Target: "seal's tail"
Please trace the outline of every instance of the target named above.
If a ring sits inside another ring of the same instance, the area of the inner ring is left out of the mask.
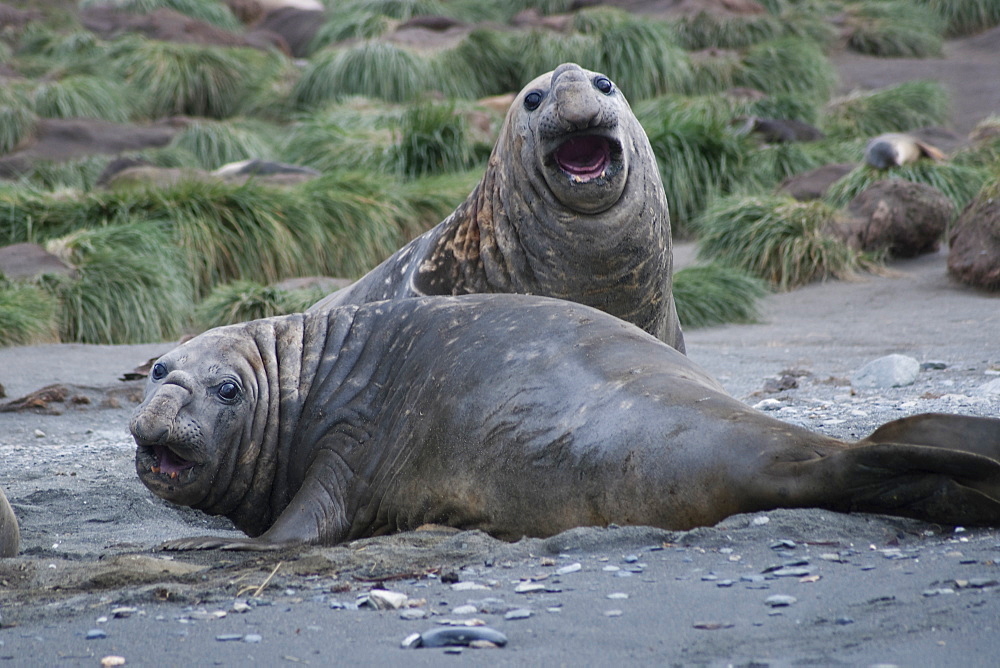
[[[845,453],[853,453],[859,466],[870,475],[880,472],[888,476],[883,484],[858,495],[856,509],[905,515],[948,524],[1000,525],[1000,419],[928,413],[905,418],[887,423]]]
[[[881,513],[905,516],[946,524],[1000,526],[1000,420],[939,414],[923,414],[887,423],[870,436],[851,447],[790,466],[800,466],[803,480],[821,477],[826,483],[809,488],[824,490],[822,497],[812,499],[813,504],[835,510]],[[830,497],[830,488],[838,490]]]

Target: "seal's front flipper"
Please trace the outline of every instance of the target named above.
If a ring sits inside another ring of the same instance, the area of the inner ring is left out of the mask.
[[[252,538],[230,538],[214,536],[200,536],[166,541],[160,545],[158,549],[166,551],[186,551],[215,549],[245,551],[275,551],[296,545],[292,543],[277,543],[267,542]]]
[[[1000,526],[1000,461],[973,453],[919,445],[862,442],[856,446],[806,461],[776,464],[774,471],[783,474],[784,505],[814,506],[848,512],[869,512],[906,516],[944,524],[985,525]]]
[[[926,413],[900,419],[884,424],[858,444],[875,443],[891,443],[921,445],[979,454],[1000,461],[1000,420],[992,418],[932,413]]]

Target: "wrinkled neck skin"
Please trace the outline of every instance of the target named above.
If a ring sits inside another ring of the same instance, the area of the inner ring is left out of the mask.
[[[511,107],[481,184],[443,225],[427,274],[415,282],[423,294],[438,294],[435,284],[455,283],[454,293],[505,292],[552,296],[592,306],[633,323],[673,345],[677,343],[667,329],[673,310],[671,291],[672,255],[668,208],[659,173],[647,137],[619,91],[607,97],[592,87],[592,73],[566,65],[526,86]],[[578,182],[554,164],[553,151],[565,138],[596,133],[620,141],[621,159],[608,170],[622,173],[588,182]],[[525,95],[536,89],[545,93],[541,106],[530,112],[523,107]]]

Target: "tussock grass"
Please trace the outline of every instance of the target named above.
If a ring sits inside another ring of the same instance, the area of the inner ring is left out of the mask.
[[[851,162],[856,161],[863,150],[864,141],[846,141],[833,139],[807,142],[779,143],[760,147],[750,152],[746,157],[744,175],[740,182],[748,184],[749,188],[771,189],[787,178],[828,164]]]
[[[949,101],[947,92],[941,83],[933,81],[912,81],[872,91],[857,91],[830,101],[823,114],[822,128],[831,136],[856,137],[870,137],[884,132],[909,130],[930,125],[940,124],[946,121]]]
[[[291,93],[292,100],[300,108],[314,107],[322,103],[341,100],[350,96],[360,96],[377,98],[392,102],[409,101],[431,87],[431,65],[421,56],[389,43],[374,41],[367,41],[348,47],[320,52],[312,59]]]
[[[304,311],[327,294],[323,289],[310,289],[287,291],[245,280],[217,286],[195,309],[195,322],[200,328],[204,329]]]
[[[386,154],[393,142],[393,135],[389,125],[385,122],[386,108],[373,106],[369,101],[358,98],[338,105],[328,105],[321,110],[303,117],[290,131],[287,144],[280,155],[290,163],[309,166],[323,172],[352,169],[364,169],[379,170],[386,168]],[[394,117],[398,119],[399,114],[393,109]]]
[[[59,327],[61,341],[102,344],[147,342],[176,338],[186,324],[192,307],[191,287],[182,257],[170,240],[168,230],[152,223],[137,223],[80,230],[46,244],[48,250],[62,257],[77,268],[79,278],[44,277],[41,283],[60,303]]]
[[[57,341],[57,324],[56,320],[57,302],[49,293],[36,286],[25,283],[9,281],[0,276],[0,347]]]
[[[978,167],[950,162],[935,163],[929,160],[921,160],[916,162],[884,170],[878,170],[866,164],[861,164],[830,187],[826,194],[826,200],[832,205],[838,207],[846,206],[853,198],[878,181],[893,178],[900,179],[933,186],[945,194],[953,202],[956,211],[961,211],[977,193],[988,176],[988,170]]]
[[[993,114],[979,122],[970,136],[973,140],[971,145],[964,147],[952,157],[953,162],[963,165],[988,168],[993,167],[1000,169],[1000,115]]]
[[[973,34],[982,31],[1000,24],[1000,0],[916,0],[917,3],[925,5],[939,15],[944,22],[946,36],[953,37]]]
[[[740,269],[765,280],[778,290],[788,290],[815,280],[831,277],[848,277],[862,267],[863,261],[858,253],[839,240],[827,235],[825,231],[835,218],[836,210],[824,202],[799,202],[786,196],[742,196],[736,195],[715,200],[700,217],[696,226],[699,233],[699,257]]]
[[[685,90],[689,87],[692,74],[691,64],[671,27],[667,22],[610,8],[597,8],[579,11],[574,18],[574,27],[583,34],[597,36],[599,51],[595,66],[590,69],[604,73],[614,81],[630,100],[640,100],[670,92]]]
[[[465,200],[482,178],[484,170],[480,167],[466,171],[435,175],[406,181],[397,187],[396,192],[401,202],[400,228],[406,241],[424,232],[445,219]]]
[[[473,31],[455,47],[443,50],[431,57],[430,63],[437,86],[448,96],[469,99],[501,94],[518,90],[531,79],[547,70],[543,70],[532,74],[527,72],[521,61],[523,54],[520,50],[519,41],[523,39],[514,33],[481,28]]]
[[[705,11],[682,15],[673,21],[675,29],[681,44],[685,49],[694,50],[710,48],[727,48],[734,49],[745,48],[763,41],[774,39],[783,36],[784,28],[781,19],[771,13],[743,15],[720,15]]]
[[[704,265],[687,267],[673,274],[673,293],[680,322],[685,329],[693,329],[728,323],[746,323],[755,322],[759,319],[758,301],[769,292],[763,281],[739,270],[717,262]]]
[[[127,122],[132,115],[133,109],[129,91],[120,83],[107,78],[85,75],[75,75],[52,81],[44,81],[35,87],[32,93],[34,111],[39,116],[49,118],[68,118],[81,117],[102,119],[117,122]]]
[[[520,70],[519,83],[514,90],[519,89],[537,76],[552,70],[564,62],[574,62],[591,71],[601,71],[603,63],[600,35],[574,32],[568,33],[555,33],[539,29],[515,33],[512,38],[514,51],[518,56]]]
[[[230,31],[238,31],[242,29],[242,25],[230,10],[225,3],[214,0],[81,0],[80,7],[99,5],[111,5],[124,11],[139,14],[145,14],[160,9],[169,9],[193,18]]]
[[[60,189],[74,189],[85,191],[93,188],[101,173],[109,161],[109,157],[105,155],[92,155],[77,160],[64,162],[42,162],[35,164],[31,170],[21,176],[18,180],[31,187],[50,191]]]
[[[836,72],[819,45],[809,39],[785,38],[755,45],[748,50],[743,58],[743,67],[734,80],[735,85],[753,88],[772,95],[787,94],[810,97],[815,100],[824,100],[829,97],[836,83]]]
[[[22,141],[26,140],[34,131],[38,119],[28,106],[16,103],[10,104],[0,99],[0,154],[8,153],[16,149]]]
[[[147,115],[153,118],[179,114],[220,118],[236,115],[265,83],[266,79],[275,69],[273,57],[258,50],[246,48],[228,48],[128,38],[117,42],[112,55],[122,74],[135,89],[141,91]]]
[[[743,172],[743,162],[749,146],[748,139],[736,135],[728,127],[728,117],[718,113],[704,113],[704,108],[690,107],[686,108],[664,99],[657,109],[657,117],[640,116],[658,163],[671,213],[672,227],[675,235],[682,236],[690,232],[690,223],[701,211],[714,194],[730,192]]]
[[[463,170],[471,166],[474,160],[473,149],[467,139],[468,130],[465,117],[457,112],[453,104],[422,104],[411,107],[404,113],[399,131],[399,138],[392,146],[389,159],[399,173],[411,179],[427,175]]]
[[[208,170],[213,170],[227,163],[255,158],[272,159],[275,149],[264,133],[270,130],[270,137],[281,136],[278,129],[263,125],[257,129],[233,122],[209,121],[196,121],[188,126],[173,139],[172,146],[190,153],[196,157],[199,166]]]
[[[908,1],[890,0],[882,0],[847,5],[848,23],[851,27],[847,43],[850,48],[861,53],[877,56],[923,58],[940,56],[942,52],[942,42],[943,22],[937,13],[925,6]]]
[[[403,226],[412,218],[412,211],[397,193],[398,181],[384,174],[358,171],[333,173],[301,184],[296,190],[298,200],[308,203],[310,211],[320,224],[324,235],[322,265],[319,270],[307,272],[301,271],[299,275],[320,274],[354,278],[361,276],[399,248],[404,242]]]

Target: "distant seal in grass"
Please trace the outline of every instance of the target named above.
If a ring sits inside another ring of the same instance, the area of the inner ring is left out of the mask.
[[[902,133],[885,133],[870,140],[865,149],[864,158],[866,163],[878,169],[886,169],[912,163],[923,157],[939,161],[945,159],[945,155],[941,150],[930,144],[910,135]]]
[[[667,202],[656,162],[647,137],[621,92],[606,76],[565,63],[528,84],[515,98],[503,125],[483,178],[464,202],[443,222],[408,244],[350,287],[331,294],[312,307],[315,312],[342,305],[416,296],[480,293],[515,293],[550,296],[588,305],[629,321],[683,352],[684,345],[672,294],[672,249]]]
[[[576,526],[619,524],[682,529],[713,524],[729,515],[785,507],[813,506],[836,510],[891,513],[945,523],[1000,525],[1000,420],[942,415],[915,416],[890,423],[853,445],[769,417],[728,396],[719,384],[682,354],[634,326],[589,307],[549,298],[513,295],[476,295],[395,300],[254,321],[210,330],[167,353],[153,366],[143,402],[129,424],[137,445],[136,468],[141,481],[163,499],[228,517],[252,538],[197,537],[164,543],[171,549],[269,549],[297,543],[329,544],[436,523],[485,531],[503,539],[551,535]]]
[[[0,557],[11,557],[17,555],[19,548],[19,541],[20,537],[17,519],[9,502],[0,488]]]

